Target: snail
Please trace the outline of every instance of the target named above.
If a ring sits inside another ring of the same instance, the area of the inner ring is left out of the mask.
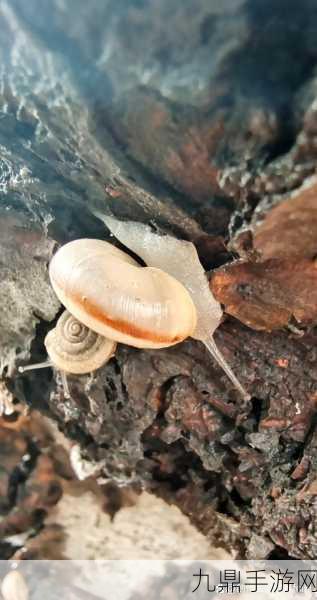
[[[67,310],[60,318],[55,329],[49,332],[44,340],[50,361],[18,368],[20,372],[51,366],[57,367],[62,373],[65,391],[69,394],[65,373],[81,374],[96,370],[104,364],[113,356],[117,341],[140,348],[163,348],[176,344],[191,335],[195,329],[197,319],[195,306],[188,292],[178,280],[158,268],[142,267],[131,257],[108,242],[91,239],[79,239],[62,246],[53,257],[49,269],[50,280],[55,293]]]
[[[60,301],[68,309],[60,318],[55,329],[48,333],[45,342],[50,361],[20,368],[21,373],[30,369],[54,366],[61,370],[65,389],[68,395],[66,373],[78,374],[93,371],[105,364],[114,354],[117,342],[137,347],[157,349],[172,346],[190,337],[202,341],[244,398],[250,398],[221,354],[213,339],[213,334],[220,322],[222,314],[221,306],[213,297],[195,247],[192,243],[153,233],[149,226],[133,222],[123,222],[111,217],[100,217],[118,240],[143,260],[147,266],[141,266],[129,255],[108,242],[90,239],[75,240],[61,247],[50,262],[49,273],[51,284]]]

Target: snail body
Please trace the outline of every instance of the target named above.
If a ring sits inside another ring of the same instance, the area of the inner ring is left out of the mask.
[[[154,233],[150,227],[139,222],[121,221],[111,216],[98,215],[117,239],[132,251],[144,260],[147,265],[164,269],[170,275],[177,278],[187,290],[195,305],[197,316],[196,327],[190,336],[202,342],[210,353],[218,363],[239,392],[247,401],[251,397],[239,381],[217,346],[213,337],[214,332],[219,325],[223,314],[220,303],[214,298],[210,289],[207,278],[198,256],[195,246],[190,242],[177,239],[168,235],[161,235]]]

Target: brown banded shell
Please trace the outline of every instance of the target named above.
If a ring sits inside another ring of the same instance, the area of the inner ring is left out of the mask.
[[[116,343],[96,333],[87,327],[67,311],[64,311],[57,323],[56,327],[47,334],[45,341],[45,345],[49,356],[54,365],[61,370],[67,372],[75,374],[84,374],[96,370],[106,363],[114,354],[116,347]]]
[[[69,243],[61,247],[52,259],[49,272],[52,285],[58,297],[67,310],[90,329],[109,339],[141,348],[160,348],[167,347],[182,341],[193,333],[196,327],[196,310],[189,293],[181,283],[161,269],[149,267],[142,267],[127,254],[107,242],[90,239],[80,239]]]

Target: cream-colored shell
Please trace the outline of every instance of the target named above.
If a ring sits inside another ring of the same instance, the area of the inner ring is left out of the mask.
[[[61,247],[52,259],[49,270],[51,282],[57,296],[70,313],[90,329],[111,340],[142,348],[160,348],[167,347],[182,341],[194,332],[197,319],[195,306],[188,292],[183,285],[174,278],[158,268],[142,267],[128,255],[107,242],[91,239],[80,239],[69,243]]]
[[[48,333],[45,339],[45,344],[48,355],[54,366],[63,371],[74,374],[83,374],[95,371],[109,361],[114,354],[116,347],[116,343],[96,333],[80,322],[72,315],[68,311],[64,311],[57,323],[55,328]]]

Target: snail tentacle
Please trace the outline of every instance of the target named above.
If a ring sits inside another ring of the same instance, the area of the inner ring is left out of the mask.
[[[202,340],[204,344],[207,349],[217,362],[226,374],[235,387],[241,394],[243,398],[247,401],[251,400],[251,395],[247,392],[240,382],[227,362],[216,344],[212,336],[209,337]]]

